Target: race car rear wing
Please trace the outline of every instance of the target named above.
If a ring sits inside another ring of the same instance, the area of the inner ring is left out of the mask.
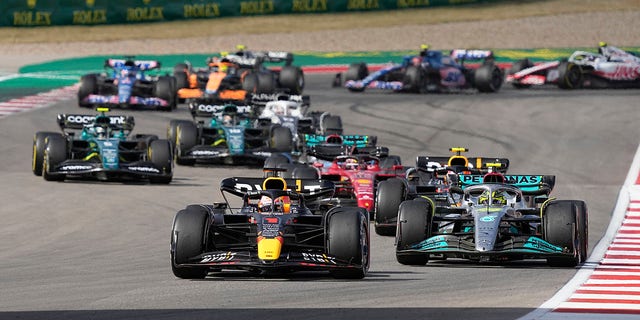
[[[335,143],[344,145],[349,146],[359,147],[360,148],[370,146],[375,146],[377,142],[377,136],[363,135],[327,135],[309,134],[305,134],[304,139],[305,145],[308,147],[315,146],[320,144],[329,143]],[[335,142],[331,139],[335,137]]]
[[[83,129],[87,125],[93,123],[96,117],[95,115],[71,114],[58,114],[57,118],[58,124],[63,131],[68,130],[79,130]],[[134,127],[135,123],[133,116],[115,115],[110,115],[108,116],[104,116],[109,118],[111,128],[132,131]]]
[[[220,117],[224,114],[246,115],[249,116],[253,111],[253,107],[248,105],[240,105],[228,104],[222,105],[214,104],[210,104],[195,102],[191,102],[189,105],[189,109],[193,118],[216,118]]]
[[[509,184],[518,187],[523,193],[523,195],[534,195],[549,194],[555,185],[555,175],[504,175],[505,180],[504,184]],[[463,188],[463,189],[469,186],[486,183],[484,180],[484,175],[466,175],[462,174],[458,176],[458,181],[459,187]]]
[[[244,196],[247,192],[264,190],[269,189],[275,189],[293,191],[300,193],[305,199],[310,200],[317,199],[321,197],[332,197],[335,189],[334,183],[326,180],[306,179],[287,179],[279,177],[260,178],[242,177],[230,177],[222,180],[220,184],[221,193],[227,192],[240,197]]]
[[[161,63],[159,61],[151,60],[138,60],[116,59],[106,59],[104,65],[105,67],[116,68],[121,68],[125,67],[128,61],[132,63],[138,69],[143,71],[155,69],[159,69],[161,67]]]
[[[353,155],[369,155],[377,157],[385,157],[389,155],[389,147],[375,146],[356,147],[358,146],[352,148],[350,154]]]
[[[416,159],[416,167],[422,168],[432,172],[445,168],[452,165],[461,165],[460,162],[455,162],[450,160],[458,159],[462,160],[467,159],[467,166],[471,169],[479,170],[482,174],[488,172],[490,167],[489,164],[501,164],[498,166],[493,166],[497,172],[506,173],[509,166],[509,160],[506,158],[473,157],[447,156],[418,156]]]
[[[274,101],[291,101],[298,102],[302,104],[302,106],[310,106],[310,95],[292,95],[284,93],[276,93],[268,94],[262,93],[260,94],[248,94],[248,99],[252,104],[257,105],[266,105],[267,102]]]

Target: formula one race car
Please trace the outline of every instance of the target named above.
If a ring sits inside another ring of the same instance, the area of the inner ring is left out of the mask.
[[[300,67],[292,65],[294,58],[293,54],[289,52],[273,51],[254,51],[246,50],[246,46],[238,45],[235,53],[222,52],[220,59],[230,61],[239,65],[243,73],[255,74],[257,78],[257,93],[262,93],[283,92],[296,95],[300,94],[304,91],[305,82],[303,70]],[[284,63],[284,65],[278,68],[268,68],[264,63]]]
[[[327,181],[308,179],[285,179],[278,177],[262,178],[227,178],[220,183],[223,196],[227,193],[242,197],[242,208],[232,209],[225,197],[225,203],[190,205],[177,213],[174,219],[171,241],[171,264],[174,275],[179,278],[192,279],[205,278],[211,270],[234,269],[246,270],[256,274],[305,270],[329,271],[334,278],[361,279],[366,275],[370,261],[370,251],[368,217],[364,209],[335,207],[322,214],[315,214],[305,205],[306,201],[333,194],[333,184]]]
[[[374,218],[375,224],[375,232],[380,235],[391,236],[396,235],[396,229],[398,209],[402,201],[423,197],[428,197],[438,205],[450,205],[457,202],[456,195],[448,192],[449,187],[458,183],[458,174],[484,174],[491,171],[503,173],[507,172],[509,165],[509,160],[505,158],[489,157],[467,157],[461,153],[469,151],[465,148],[455,147],[448,149],[455,154],[451,156],[418,156],[416,160],[416,166],[407,170],[404,177],[392,178],[379,183],[376,194]]]
[[[424,46],[419,56],[405,56],[400,64],[392,64],[370,74],[367,66],[364,62],[351,64],[349,68],[344,75],[344,86],[352,92],[361,92],[367,88],[386,89],[397,91],[422,93],[431,92],[444,92],[476,87],[480,92],[495,92],[499,90],[504,78],[503,73],[493,61],[493,55],[492,51],[456,49],[452,50],[450,55],[445,55],[440,51],[429,50]],[[464,65],[464,60],[484,60],[478,68],[470,68]],[[337,75],[333,86],[339,86],[341,82],[341,75]]]
[[[38,176],[42,175],[47,181],[61,181],[66,178],[77,177],[91,177],[100,180],[109,180],[114,178],[125,179],[147,179],[152,183],[159,183],[166,184],[171,182],[173,165],[171,146],[168,140],[158,139],[156,135],[142,134],[136,134],[131,140],[129,136],[134,126],[134,118],[130,116],[106,116],[107,108],[97,108],[100,114],[96,115],[58,114],[58,124],[64,133],[50,132],[37,132],[34,138],[33,147],[32,167],[34,174]]]
[[[255,122],[253,106],[228,104],[224,105],[218,105],[198,104],[194,102],[189,105],[193,121],[183,120],[171,120],[168,129],[168,139],[174,143],[176,162],[183,165],[192,165],[197,162],[204,163],[212,163],[223,162],[229,164],[240,162],[249,163],[253,162],[262,164],[266,158],[270,156],[272,152],[291,152],[293,148],[293,140],[291,132],[288,128],[270,123],[263,124]]]
[[[171,111],[177,107],[176,90],[176,79],[171,76],[149,75],[145,72],[160,68],[160,62],[149,60],[134,60],[130,58],[125,59],[109,59],[105,61],[104,67],[112,69],[111,73],[89,74],[82,76],[78,94],[79,107],[108,106],[118,106],[123,108],[136,107],[151,107],[165,111]]]
[[[396,256],[398,263],[410,265],[423,265],[431,259],[462,258],[482,262],[488,262],[530,259],[546,259],[548,264],[555,267],[572,267],[586,260],[588,233],[588,214],[585,202],[580,200],[557,200],[548,197],[555,180],[555,176],[523,175],[503,176],[499,173],[491,173],[484,176],[460,175],[460,187],[452,187],[450,191],[460,193],[462,201],[458,206],[440,207],[425,199],[415,199],[402,202],[398,214],[396,241]]]
[[[197,69],[193,69],[190,64],[186,63],[177,64],[174,68],[174,77],[176,78],[178,90],[177,95],[180,102],[188,101],[191,102],[211,104],[223,100],[245,101],[248,92],[256,92],[257,81],[257,76],[242,73],[240,66],[232,62],[228,61],[208,60],[208,68]]]
[[[336,197],[343,200],[341,203],[358,206],[365,209],[373,215],[374,209],[374,202],[377,186],[380,181],[395,177],[404,177],[405,173],[405,169],[400,163],[387,168],[382,168],[380,158],[366,154],[354,154],[350,155],[337,156],[328,167],[321,163],[314,163],[313,165],[319,168],[321,173],[321,178],[336,182]]]
[[[510,83],[517,88],[526,88],[533,85],[554,84],[563,89],[592,88],[640,88],[640,58],[634,54],[606,44],[601,42],[597,53],[582,51],[575,51],[568,59],[543,63],[535,65],[528,59],[518,61],[513,64],[506,79],[506,83]]]

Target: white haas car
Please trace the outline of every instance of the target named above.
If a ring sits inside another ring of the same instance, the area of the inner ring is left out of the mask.
[[[576,51],[566,60],[547,62],[535,65],[526,59],[515,62],[507,75],[506,82],[517,88],[526,88],[533,85],[554,84],[563,89],[590,88],[640,88],[640,58],[634,54],[612,46],[601,43],[598,49],[599,53],[595,53],[584,51]]]

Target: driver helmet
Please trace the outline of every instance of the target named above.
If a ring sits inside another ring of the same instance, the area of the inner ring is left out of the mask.
[[[498,191],[494,191],[492,194],[492,204],[497,205],[506,205],[507,203],[507,198],[504,193],[505,192]]]
[[[420,47],[420,56],[425,57],[429,49],[429,45],[425,44],[421,44]]]
[[[283,196],[276,198],[273,202],[275,212],[281,212],[286,214],[290,213],[290,209],[291,201],[289,196]]]
[[[223,125],[228,126],[234,125],[233,124],[233,119],[231,115],[227,114],[226,114],[224,115],[223,116]]]
[[[262,196],[258,203],[258,210],[260,213],[264,213],[271,212],[272,208],[272,204],[273,202],[271,198],[267,196]]]
[[[218,71],[219,69],[219,73],[220,72],[226,73],[228,70],[228,66],[224,64],[222,64],[221,66],[220,64]]]
[[[358,168],[358,161],[357,159],[349,158],[345,160],[345,168],[350,170],[354,170]]]
[[[101,139],[105,139],[107,134],[106,129],[106,128],[102,126],[98,126],[96,127],[95,128],[95,133],[97,137],[97,138]]]

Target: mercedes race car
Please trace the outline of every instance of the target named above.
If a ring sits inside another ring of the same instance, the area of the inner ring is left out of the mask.
[[[311,179],[284,179],[280,177],[262,178],[226,178],[221,183],[221,191],[225,199],[224,203],[190,205],[176,213],[173,223],[170,252],[172,271],[176,277],[187,279],[205,278],[210,272],[231,269],[247,270],[253,274],[282,273],[304,270],[329,271],[334,278],[360,279],[366,276],[370,261],[370,250],[368,217],[364,209],[356,208],[335,207],[322,214],[315,214],[305,205],[307,201],[332,194],[334,187],[331,182]],[[232,208],[226,198],[226,193],[243,198],[241,208]]]
[[[177,107],[176,89],[176,80],[173,76],[151,75],[147,74],[148,71],[159,69],[161,65],[159,61],[145,60],[134,60],[130,58],[124,59],[109,59],[105,61],[104,67],[112,70],[101,74],[89,74],[82,76],[78,94],[79,107],[106,106],[128,108],[154,108],[158,110],[171,111]]]
[[[494,172],[486,175],[461,175],[459,187],[452,187],[451,191],[461,194],[461,202],[454,206],[437,206],[427,198],[419,198],[402,202],[398,212],[396,243],[396,258],[399,263],[409,265],[423,265],[431,259],[461,258],[481,262],[497,262],[527,259],[545,259],[551,267],[573,267],[585,261],[587,256],[588,227],[588,214],[585,202],[580,200],[556,200],[548,197],[555,182],[555,176],[525,175],[513,175],[507,176]]]
[[[152,183],[168,184],[172,180],[173,160],[169,141],[161,139],[154,135],[144,134],[136,134],[131,139],[130,134],[134,127],[134,118],[130,116],[106,115],[108,108],[96,108],[101,113],[97,115],[65,114],[59,114],[57,120],[63,133],[51,132],[37,132],[34,137],[33,145],[32,166],[33,173],[38,176],[42,175],[47,181],[61,181],[67,178],[95,178],[99,180],[124,179],[147,179]]]
[[[592,88],[640,88],[640,58],[633,53],[625,51],[616,47],[601,42],[597,53],[582,51],[576,51],[566,60],[546,62],[535,65],[528,59],[518,61],[513,64],[506,79],[506,83],[510,83],[517,88],[525,88],[536,85],[553,84],[563,89]]]
[[[497,92],[501,86],[504,78],[502,70],[493,61],[493,55],[492,51],[456,49],[451,51],[450,55],[446,55],[439,51],[429,50],[424,47],[419,56],[405,56],[400,64],[392,64],[370,74],[366,64],[362,62],[351,64],[344,75],[344,87],[353,92],[361,92],[367,88],[419,93],[460,91],[460,89],[475,88],[481,92]],[[465,60],[483,60],[482,64],[476,68],[465,67]],[[342,75],[337,75],[333,86],[339,86],[342,81]]]
[[[428,197],[438,205],[450,205],[457,202],[459,196],[449,192],[449,187],[458,183],[458,174],[484,174],[490,171],[506,173],[509,166],[508,158],[490,157],[467,157],[463,153],[468,152],[468,148],[455,147],[448,149],[455,154],[448,156],[418,156],[416,160],[416,166],[407,170],[405,176],[393,178],[380,182],[377,189],[374,214],[375,232],[380,235],[389,236],[394,236],[396,232],[398,209],[402,201],[423,197]]]
[[[196,163],[224,163],[228,164],[243,163],[257,163],[261,164],[274,152],[291,152],[293,148],[293,140],[291,132],[288,128],[270,123],[263,124],[255,121],[254,106],[229,104],[223,105],[211,105],[192,102],[189,106],[193,121],[183,120],[171,120],[168,127],[168,139],[174,143],[175,148],[174,152],[177,163],[183,165],[192,165]]]

